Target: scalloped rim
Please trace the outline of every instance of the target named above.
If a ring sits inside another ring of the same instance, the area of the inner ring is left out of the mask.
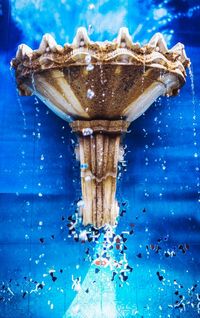
[[[19,45],[15,58],[12,60],[11,65],[17,69],[17,65],[24,61],[33,61],[38,59],[42,69],[46,69],[45,64],[51,60],[54,62],[53,54],[65,57],[65,64],[89,64],[86,60],[86,56],[91,55],[91,64],[95,64],[99,62],[112,63],[123,63],[121,64],[137,63],[145,65],[153,64],[172,72],[175,72],[185,79],[186,74],[184,69],[190,65],[190,60],[187,58],[183,43],[178,43],[170,49],[168,49],[165,39],[161,33],[156,33],[146,45],[142,46],[138,43],[134,43],[127,28],[120,28],[117,38],[111,42],[107,41],[103,42],[95,42],[91,41],[84,27],[80,27],[77,32],[72,44],[65,43],[64,46],[58,45],[54,38],[49,34],[45,34],[42,39],[38,49],[33,50],[25,44]]]

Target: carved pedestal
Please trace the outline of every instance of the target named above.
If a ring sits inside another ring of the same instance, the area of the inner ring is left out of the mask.
[[[84,225],[91,224],[96,227],[99,228],[108,223],[114,226],[119,208],[115,198],[118,162],[120,153],[120,144],[121,134],[126,132],[129,122],[121,120],[112,121],[106,120],[80,121],[78,120],[71,124],[72,130],[78,134],[79,148],[78,147],[80,161],[81,175],[82,197],[84,204],[81,209]]]

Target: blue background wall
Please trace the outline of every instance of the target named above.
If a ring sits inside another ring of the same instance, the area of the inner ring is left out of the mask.
[[[0,72],[1,76],[0,89],[0,244],[0,317],[15,318],[28,317],[41,318],[62,317],[77,294],[72,288],[71,276],[81,276],[82,282],[92,264],[85,260],[87,248],[93,253],[95,242],[81,244],[68,237],[67,218],[76,210],[76,202],[80,197],[79,168],[73,156],[73,146],[75,139],[66,123],[56,116],[34,97],[19,97],[16,90],[14,77],[8,62],[15,54],[18,44],[24,42],[36,49],[44,32],[51,32],[61,44],[72,40],[78,26],[84,26],[89,29],[93,40],[114,39],[120,26],[128,26],[136,41],[145,42],[157,31],[163,32],[170,47],[180,41],[186,45],[186,52],[192,63],[192,71],[178,97],[158,100],[147,112],[131,125],[131,132],[125,137],[127,167],[122,167],[122,178],[118,184],[118,198],[120,203],[126,202],[126,214],[120,218],[117,233],[130,230],[131,224],[134,224],[134,235],[128,237],[126,256],[133,271],[129,276],[129,283],[120,288],[117,281],[113,283],[116,295],[115,302],[120,317],[198,317],[198,307],[200,312],[199,282],[200,220],[199,139],[200,127],[199,114],[200,96],[199,92],[200,70],[199,66],[200,46],[200,1],[165,1],[161,4],[157,1],[105,1],[74,1],[28,0],[4,1],[0,0]],[[39,282],[46,284],[42,290],[33,291]],[[54,269],[57,280],[53,282],[49,272]],[[185,305],[174,308],[177,300]],[[163,276],[163,280],[159,280],[158,273]],[[87,317],[94,317],[89,312]],[[103,286],[99,294],[104,292]]]

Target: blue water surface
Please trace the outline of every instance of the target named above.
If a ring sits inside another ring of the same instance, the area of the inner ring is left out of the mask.
[[[190,318],[200,316],[200,178],[200,119],[200,95],[199,91],[200,71],[199,65],[200,47],[200,0],[159,1],[121,0],[78,1],[70,0],[0,0],[0,72],[1,76],[0,91],[0,261],[0,318],[18,318],[103,317],[145,317],[159,318],[178,317]],[[103,232],[96,242],[94,237],[90,242],[76,242],[68,233],[69,216],[75,213],[77,202],[81,197],[79,176],[80,170],[73,153],[76,140],[67,123],[53,113],[41,102],[33,97],[19,97],[16,88],[13,71],[10,70],[10,60],[15,54],[19,43],[25,43],[36,49],[44,33],[50,32],[60,44],[71,42],[79,26],[85,26],[93,40],[111,40],[115,38],[120,27],[127,26],[135,41],[146,43],[155,32],[162,32],[170,48],[179,41],[185,44],[187,54],[192,63],[185,85],[178,96],[171,98],[163,97],[156,101],[147,112],[131,124],[130,131],[123,140],[126,146],[126,165],[120,167],[121,177],[118,183],[118,200],[120,204],[121,214],[115,234],[125,233],[125,256],[114,246],[111,256],[113,260],[126,257],[128,263],[132,270],[128,272],[128,279],[124,282],[118,277],[112,280],[113,270],[109,267],[100,267],[93,265],[93,260],[103,245]],[[80,278],[81,289],[78,291],[73,288],[73,279]]]

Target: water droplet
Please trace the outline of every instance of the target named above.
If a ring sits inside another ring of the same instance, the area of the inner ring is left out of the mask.
[[[86,182],[89,182],[91,180],[91,176],[86,176],[85,179]]]
[[[87,169],[88,168],[88,164],[86,163],[84,163],[80,165],[80,168],[83,169]]]
[[[92,65],[91,63],[87,65],[86,70],[88,71],[92,71],[94,69],[94,65]]]
[[[88,34],[91,35],[93,33],[94,29],[92,25],[90,24],[88,27]]]
[[[84,128],[82,129],[82,133],[84,136],[88,136],[93,134],[93,130],[90,128]]]
[[[34,99],[34,103],[35,105],[39,103],[38,99],[37,98],[36,96]]]
[[[88,89],[87,92],[87,98],[92,99],[93,98],[95,94],[93,93],[95,92],[90,89]]]
[[[84,202],[85,201],[81,200],[77,202],[77,206],[79,207],[83,207],[84,206]]]
[[[95,5],[92,3],[91,4],[90,3],[88,7],[90,10],[94,10],[95,9]]]
[[[85,61],[88,65],[91,61],[91,55],[88,54],[85,58]]]

